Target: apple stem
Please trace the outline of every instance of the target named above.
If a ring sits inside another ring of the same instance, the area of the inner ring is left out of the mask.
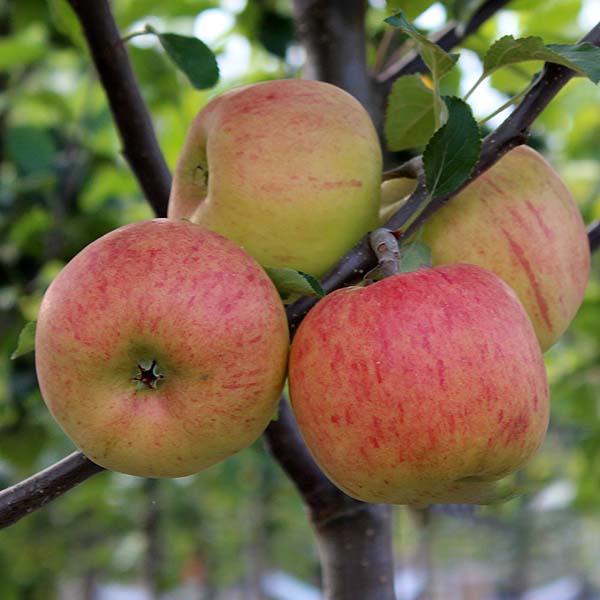
[[[383,277],[388,277],[400,273],[400,255],[398,241],[395,235],[391,230],[382,227],[377,229],[370,233],[369,238],[370,245],[378,260],[379,269]]]

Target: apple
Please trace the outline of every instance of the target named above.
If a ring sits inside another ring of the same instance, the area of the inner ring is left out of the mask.
[[[403,177],[399,177],[382,182],[381,187],[380,220],[381,225],[385,224],[397,210],[398,210],[405,204],[409,196],[414,192],[417,183],[416,179],[407,178]]]
[[[70,261],[53,281],[42,300],[36,331],[36,368],[42,395],[53,416],[73,442],[93,461],[106,468],[134,475],[153,477],[177,477],[193,474],[249,445],[262,433],[275,411],[284,380],[289,342],[286,315],[276,290],[262,268],[238,246],[218,234],[183,220],[158,219],[126,225],[96,240]]]
[[[391,276],[367,287],[348,287],[329,294],[312,309],[301,324],[292,343],[289,367],[290,400],[303,438],[320,467],[333,483],[352,497],[369,502],[426,505],[430,503],[475,503],[489,501],[496,481],[517,470],[534,454],[545,437],[549,416],[549,391],[542,355],[529,318],[514,292],[496,275],[475,265],[455,264]]]
[[[381,149],[376,132],[368,114],[358,101],[344,91],[330,84],[306,80],[276,80],[242,87],[218,96],[202,109],[192,124],[177,162],[167,216],[174,218],[183,217],[217,231],[239,244],[264,266],[292,268],[321,278],[368,230],[378,227],[379,195],[382,165]]]
[[[509,152],[427,221],[423,231],[423,240],[431,247],[433,265],[463,262],[479,265],[496,273],[515,290],[531,319],[543,352],[551,347],[566,330],[582,302],[590,269],[590,251],[584,223],[575,201],[559,176],[540,154],[526,146],[519,146]]]

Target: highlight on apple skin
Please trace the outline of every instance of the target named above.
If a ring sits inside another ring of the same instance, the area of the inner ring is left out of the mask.
[[[292,343],[289,368],[290,399],[301,433],[314,458],[332,482],[349,495],[362,501],[422,505],[433,503],[482,503],[493,497],[495,482],[520,468],[536,451],[545,437],[549,416],[548,383],[540,349],[528,316],[513,291],[497,275],[473,265],[457,264],[395,275],[364,288],[354,287],[334,291],[319,302],[302,322]]]
[[[417,183],[415,179],[400,177],[393,179],[383,181],[381,185],[381,192],[380,211],[379,216],[381,225],[384,225],[393,214],[403,206],[414,191]]]
[[[109,469],[146,477],[177,477],[193,474],[253,443],[273,417],[284,382],[289,341],[287,322],[278,293],[261,267],[235,244],[215,233],[183,220],[158,219],[126,225],[92,242],[65,266],[46,292],[40,310],[36,333],[36,367],[42,396],[56,420],[76,445],[94,462]]]
[[[519,146],[506,154],[490,169],[481,175],[427,221],[423,230],[423,240],[431,247],[433,265],[465,262],[478,265],[494,272],[514,289],[529,314],[543,351],[551,347],[567,329],[583,300],[590,269],[590,251],[584,223],[574,199],[557,173],[539,153],[527,146]]]
[[[346,92],[330,84],[316,81],[288,79],[265,82],[239,88],[218,96],[202,109],[192,124],[176,165],[168,213],[171,218],[183,217],[204,225],[235,241],[265,266],[290,267],[320,278],[368,231],[377,227],[382,164],[381,149],[376,132],[368,114],[359,102]]]

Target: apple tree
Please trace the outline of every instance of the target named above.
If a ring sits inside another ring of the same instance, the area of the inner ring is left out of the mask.
[[[570,188],[588,225],[587,238],[592,253],[600,245],[598,82],[600,78],[600,25],[587,2],[387,2],[304,0],[285,2],[188,2],[48,0],[9,0],[0,11],[0,92],[1,219],[3,348],[0,441],[4,490],[0,494],[0,522],[6,529],[6,548],[36,548],[47,563],[41,568],[3,550],[0,559],[13,567],[1,592],[4,597],[39,597],[56,582],[55,573],[75,568],[68,558],[77,550],[85,564],[84,579],[92,588],[98,566],[110,564],[110,545],[96,544],[103,537],[116,544],[122,537],[135,544],[141,531],[145,550],[140,570],[152,595],[181,582],[182,562],[191,579],[210,571],[208,595],[240,567],[234,559],[239,528],[250,541],[243,546],[246,582],[260,598],[260,584],[246,574],[260,571],[260,560],[267,562],[266,530],[287,522],[286,533],[306,556],[315,552],[304,521],[309,522],[318,546],[319,575],[308,562],[299,568],[304,577],[320,579],[327,599],[395,599],[393,545],[395,529],[391,505],[363,502],[346,495],[326,477],[303,442],[286,394],[258,444],[189,482],[119,479],[74,449],[45,413],[36,383],[32,358],[34,323],[43,293],[60,269],[85,245],[124,224],[167,214],[173,169],[192,117],[212,97],[238,84],[293,77],[322,80],[346,90],[363,104],[378,131],[384,153],[383,181],[403,181],[404,188],[385,209],[384,233],[396,232],[381,245],[368,236],[347,252],[320,282],[297,272],[272,274],[284,299],[291,336],[323,295],[368,277],[380,278],[399,267],[394,257],[399,251],[407,271],[430,259],[431,247],[416,239],[471,181],[493,168],[513,148],[528,143],[553,160]],[[531,493],[565,472],[577,483],[576,507],[592,511],[599,497],[596,457],[600,439],[597,366],[600,355],[597,276],[593,268],[586,299],[570,329],[545,357],[552,393],[552,421],[547,443],[531,472],[518,473],[505,495]],[[213,10],[230,16],[229,32],[204,44],[202,26],[191,36],[193,19]],[[228,47],[228,35],[252,41],[247,70],[227,76],[226,63],[241,59]],[[233,502],[232,494],[243,498],[236,528],[217,510]],[[586,277],[571,252],[554,258],[567,272]],[[516,567],[510,591],[516,594],[527,588],[526,573]],[[431,28],[423,16],[433,4],[447,19]],[[286,539],[275,534],[270,553],[286,554]],[[425,525],[435,516],[435,507],[413,512]],[[515,509],[515,501],[499,509],[498,523]],[[573,460],[567,466],[559,457],[567,447]],[[534,278],[536,265],[522,265]],[[458,239],[459,248],[472,240]]]

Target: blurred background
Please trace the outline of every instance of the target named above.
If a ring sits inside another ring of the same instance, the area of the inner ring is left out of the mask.
[[[86,244],[120,225],[153,216],[121,154],[119,141],[75,16],[65,0],[2,0],[0,14],[0,487],[9,486],[72,452],[74,448],[48,414],[37,387],[32,354],[11,360],[22,325],[35,319],[43,292],[63,265]],[[0,600],[98,599],[319,600],[319,566],[315,541],[298,494],[258,441],[253,447],[197,476],[170,481],[147,480],[106,472],[96,476],[60,499],[0,533]],[[394,535],[399,599],[435,598],[556,600],[600,598],[600,256],[595,256],[586,299],[567,335],[545,356],[552,387],[552,424],[545,446],[515,482],[523,494],[505,503],[489,507],[446,506],[422,511],[394,508]],[[118,0],[112,7],[123,35],[142,30],[148,22],[159,31],[199,36],[217,55],[222,77],[215,88],[200,93],[167,59],[154,36],[134,37],[127,47],[168,164],[172,169],[191,119],[209,98],[231,87],[250,82],[301,75],[305,53],[295,36],[289,1]],[[558,169],[577,199],[587,224],[600,217],[600,90],[586,79],[571,81],[535,123],[532,142]],[[480,74],[480,55],[500,35],[541,35],[546,42],[573,43],[600,18],[599,0],[515,0],[468,39],[454,74],[443,80],[449,94],[467,91]],[[437,30],[448,18],[443,3],[370,1],[368,20],[370,65],[382,69],[381,43],[385,29],[382,19],[401,6],[425,32]],[[527,85],[539,62],[501,70],[472,97],[475,113],[482,118]]]

